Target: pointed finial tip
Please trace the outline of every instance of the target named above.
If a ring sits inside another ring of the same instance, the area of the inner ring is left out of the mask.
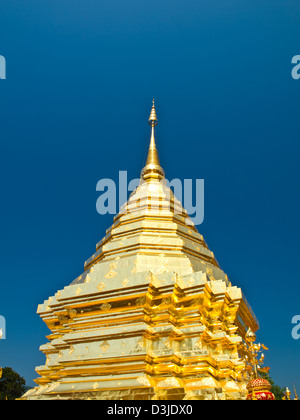
[[[153,98],[153,103],[149,119],[149,123],[151,126],[151,135],[150,144],[147,157],[146,164],[141,173],[141,177],[148,182],[149,181],[155,179],[163,179],[165,176],[164,171],[160,165],[158,154],[156,147],[155,140],[155,133],[154,131],[157,124],[157,119],[155,107]]]
[[[153,126],[157,125],[157,121],[159,121],[157,119],[155,107],[155,103],[154,105],[155,100],[153,99],[152,103],[153,103],[149,119],[149,123],[152,127]]]

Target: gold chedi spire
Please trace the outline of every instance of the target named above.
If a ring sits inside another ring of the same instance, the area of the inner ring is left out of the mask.
[[[142,171],[141,176],[143,179],[147,181],[151,179],[163,179],[165,176],[164,171],[160,165],[158,154],[155,141],[155,127],[158,122],[156,114],[156,108],[155,110],[154,99],[149,119],[149,123],[151,127],[151,135],[150,144],[147,157],[146,164]]]
[[[295,397],[294,400],[299,400],[296,390],[295,386],[293,383]]]
[[[113,223],[106,231],[106,235],[97,243],[95,253],[85,262],[84,270],[77,278],[39,305],[38,313],[51,331],[46,343],[39,348],[45,355],[45,363],[35,368],[39,376],[36,380],[37,386],[27,391],[22,400],[81,400],[169,400],[246,399],[248,392],[248,366],[251,355],[245,342],[246,326],[250,329],[247,339],[253,347],[258,323],[241,290],[232,285],[224,271],[220,268],[213,254],[164,178],[164,172],[159,163],[154,130],[157,123],[156,109],[153,103],[150,116],[151,138],[147,161],[139,184],[114,218]],[[253,383],[249,392],[258,384]]]

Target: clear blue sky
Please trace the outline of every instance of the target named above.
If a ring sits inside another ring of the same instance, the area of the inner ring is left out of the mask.
[[[33,385],[36,365],[44,364],[45,358],[39,349],[49,331],[36,313],[37,305],[69,283],[83,271],[83,262],[93,254],[96,245],[112,222],[112,216],[100,216],[96,211],[96,182],[102,178],[118,179],[118,170],[127,170],[129,179],[138,177],[144,164],[149,140],[148,119],[152,98],[156,98],[158,118],[157,139],[161,161],[168,178],[205,179],[205,220],[198,228],[233,284],[241,287],[260,322],[259,340],[270,348],[265,359],[273,379],[278,385],[300,388],[299,340],[292,340],[292,316],[300,314],[299,239],[299,160],[300,156],[299,119],[300,82],[291,78],[292,57],[300,53],[300,1],[190,0],[154,0],[150,1],[92,0],[31,0],[16,2],[2,0],[0,7],[0,52],[7,60],[7,80],[0,80],[1,202],[0,237],[1,275],[0,311],[7,321],[7,339],[0,342],[0,365],[12,367],[26,378],[28,385]]]

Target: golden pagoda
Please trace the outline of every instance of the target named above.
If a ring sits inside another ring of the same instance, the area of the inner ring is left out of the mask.
[[[164,172],[160,164],[155,139],[156,111],[153,103],[149,121],[151,128],[151,139],[146,164],[142,171],[139,185],[115,217],[113,224],[106,232],[106,236],[96,245],[96,252],[86,261],[83,274],[38,307],[38,313],[51,331],[47,343],[39,347],[46,357],[45,365],[35,368],[40,377],[36,381],[38,386],[28,391],[22,398],[30,400],[45,399],[152,400],[246,399],[247,391],[246,386],[250,378],[245,352],[240,350],[244,344],[248,328],[255,332],[258,328],[258,323],[240,288],[232,285],[180,203],[166,184]]]

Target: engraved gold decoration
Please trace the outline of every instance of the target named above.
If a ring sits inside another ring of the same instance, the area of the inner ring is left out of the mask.
[[[249,327],[254,334],[259,327],[255,316],[240,288],[233,286],[221,268],[201,235],[193,225],[187,213],[166,184],[156,145],[155,130],[158,121],[154,102],[149,119],[151,130],[150,144],[145,166],[142,171],[140,183],[107,231],[105,237],[97,244],[95,253],[86,261],[83,274],[75,279],[72,283],[38,306],[38,313],[51,331],[47,344],[40,346],[46,356],[47,364],[37,367],[36,387],[27,391],[22,399],[129,399],[162,400],[215,399],[247,399],[246,385],[252,377],[249,368]]]
[[[104,352],[105,352],[109,349],[110,345],[109,345],[108,341],[105,340],[100,346],[100,349]]]
[[[105,274],[105,278],[109,279],[112,278],[118,274],[112,269],[111,268],[107,274]]]
[[[103,303],[100,307],[101,310],[105,312],[111,310],[109,309],[113,306],[111,304],[107,303]]]
[[[125,288],[129,282],[130,281],[126,278],[122,281],[122,284]]]
[[[100,292],[102,292],[105,288],[106,287],[105,283],[102,282],[101,281],[97,287]]]

